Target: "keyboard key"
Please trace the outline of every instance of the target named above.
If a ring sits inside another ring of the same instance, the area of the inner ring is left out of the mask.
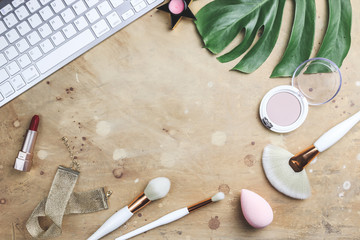
[[[97,7],[101,14],[102,15],[104,15],[110,12],[112,9],[107,1],[103,1],[105,2],[100,3]]]
[[[8,44],[5,38],[6,37],[0,36],[0,50],[1,50],[8,46]]]
[[[56,30],[63,26],[63,23],[60,17],[58,16],[55,17],[49,21],[50,23],[50,24],[54,30]]]
[[[47,39],[41,43],[40,42],[40,46],[43,52],[46,53],[53,49],[54,47],[50,41],[51,40]]]
[[[15,29],[12,29],[5,34],[5,35],[10,43],[12,43],[16,41],[18,39],[19,39],[20,36],[19,35]]]
[[[91,10],[85,14],[90,23],[92,23],[96,21],[96,20],[100,18],[99,14],[97,13],[96,9],[93,9]]]
[[[111,14],[107,16],[107,19],[110,24],[111,27],[113,28],[118,25],[122,22],[119,16],[116,12],[115,12],[111,13]]]
[[[0,69],[0,83],[4,81],[9,78],[9,76],[5,69]]]
[[[71,20],[75,18],[75,16],[71,9],[69,8],[67,9],[61,13],[61,15],[63,19],[66,22],[64,23],[69,23]]]
[[[136,12],[140,12],[142,9],[146,8],[147,5],[146,4],[143,0],[142,3],[141,1],[138,5],[137,4],[134,8]]]
[[[4,23],[0,20],[0,34],[1,34],[7,30],[7,29]]]
[[[29,25],[26,21],[25,21],[21,23],[16,26],[17,30],[19,31],[20,35],[24,36],[27,33],[31,31],[31,29]]]
[[[50,4],[53,9],[55,13],[58,13],[65,8],[65,6],[61,0],[56,0],[52,2],[50,3],[52,4]]]
[[[125,21],[126,20],[133,16],[134,14],[134,13],[130,8],[128,11],[123,14],[122,13],[122,17]]]
[[[17,91],[19,90],[26,85],[21,76],[19,75],[16,76],[11,79],[10,78],[10,82],[13,88]]]
[[[9,60],[11,60],[18,56],[18,53],[14,46],[10,46],[9,48],[5,50],[5,54]]]
[[[114,8],[116,8],[122,4],[123,2],[124,4],[124,0],[110,0],[110,1]]]
[[[20,69],[16,62],[11,62],[10,64],[6,66],[6,68],[8,72],[10,75],[14,75],[16,73],[20,71]]]
[[[26,85],[21,76],[19,75],[15,76],[14,78],[10,79],[10,82],[13,88],[17,91],[19,90]]]
[[[52,31],[49,25],[47,23],[38,28],[38,30],[40,34],[42,37],[43,38],[44,38],[50,35],[51,33],[52,35]]]
[[[22,6],[18,8],[15,11],[16,16],[17,16],[20,21],[24,19],[25,18],[30,15],[28,11],[25,6]]]
[[[44,21],[48,20],[50,18],[54,15],[52,11],[49,6],[47,6],[45,7],[39,11],[40,14]]]
[[[65,39],[61,32],[58,32],[52,36],[51,35],[51,39],[56,46],[60,45],[61,43],[65,41]]]
[[[23,79],[28,83],[29,83],[38,77],[39,77],[39,73],[38,72],[35,68],[36,67],[32,66],[28,68],[22,72]]]
[[[76,31],[72,24],[69,24],[69,25],[62,29],[62,30],[67,38],[71,38],[72,36],[76,34]]]
[[[17,60],[21,67],[21,68],[25,68],[27,66],[31,63],[31,61],[27,55],[28,54],[23,54],[25,55],[20,56]]]
[[[41,6],[40,5],[38,1],[36,0],[30,0],[26,2],[26,4],[31,13],[33,13],[39,9],[40,9]]]
[[[148,4],[152,4],[153,3],[157,1],[155,0],[147,0]]]
[[[7,62],[7,61],[4,55],[0,53],[0,67],[6,64]]]
[[[101,36],[110,30],[110,29],[106,23],[104,19],[101,20],[92,26],[92,28],[97,37],[100,37]]]
[[[69,5],[75,1],[76,0],[64,0],[67,5]]]
[[[18,23],[18,21],[13,13],[10,13],[10,14],[5,17],[4,16],[4,21],[8,28],[11,28]]]
[[[42,54],[39,48],[37,47],[34,48],[29,51],[30,58],[35,61],[35,60],[39,59],[42,55]]]
[[[3,96],[2,96],[0,92],[0,102],[4,100]]]
[[[16,8],[25,2],[25,0],[13,0],[12,3],[12,4],[14,7],[15,8]]]
[[[26,40],[24,39],[22,39],[16,43],[16,46],[19,52],[21,53],[25,51],[30,47]]]
[[[38,14],[35,14],[31,16],[28,19],[28,20],[32,28],[36,28],[38,26],[42,23],[43,23],[43,22],[39,16]]]
[[[27,38],[30,44],[33,45],[34,45],[40,41],[41,39],[37,32],[35,31],[34,31],[28,35],[27,34]]]
[[[132,0],[130,1],[132,6],[134,7],[143,1],[144,0]]]
[[[89,7],[91,7],[95,5],[100,1],[98,0],[85,0],[85,1]]]
[[[13,10],[12,6],[9,4],[6,5],[6,6],[0,9],[1,14],[5,16],[6,15]]]
[[[74,21],[75,25],[79,31],[80,31],[87,27],[88,25],[87,21],[86,20],[82,15],[81,17],[77,19]]]
[[[44,5],[45,5],[51,1],[52,0],[40,0],[41,4]]]
[[[36,64],[39,69],[41,73],[44,73],[63,61],[67,58],[71,56],[75,53],[95,40],[95,38],[89,29],[88,29],[73,38],[40,60]]]
[[[84,3],[84,2],[80,0],[81,1],[76,2],[73,6],[73,8],[77,15],[79,15],[87,10],[87,8]]]
[[[13,88],[12,87],[9,82],[5,82],[4,84],[0,86],[0,90],[2,93],[6,98],[13,94],[15,92]]]

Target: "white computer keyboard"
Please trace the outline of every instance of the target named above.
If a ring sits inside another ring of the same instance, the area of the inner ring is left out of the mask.
[[[138,18],[165,0],[2,0],[0,4],[0,107],[7,103],[77,57]]]

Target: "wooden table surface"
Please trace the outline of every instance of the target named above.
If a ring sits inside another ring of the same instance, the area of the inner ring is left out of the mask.
[[[289,134],[276,134],[264,128],[259,119],[258,110],[261,99],[267,91],[276,86],[290,83],[291,78],[269,79],[271,72],[280,59],[288,39],[292,21],[292,1],[287,1],[280,36],[274,51],[260,69],[249,75],[228,71],[238,60],[223,65],[205,49],[192,21],[184,18],[174,31],[170,31],[169,16],[165,13],[154,10],[108,39],[0,109],[0,239],[31,239],[25,228],[25,223],[38,202],[47,195],[58,165],[70,166],[69,153],[60,138],[66,136],[81,167],[81,172],[75,191],[84,191],[103,186],[113,191],[108,210],[90,214],[66,216],[63,222],[63,234],[56,239],[84,239],[90,235],[113,213],[127,204],[142,191],[150,179],[161,176],[169,177],[173,185],[167,197],[151,204],[136,215],[124,226],[103,239],[111,239],[143,225],[173,210],[189,205],[212,195],[219,190],[226,192],[225,200],[202,209],[174,223],[153,230],[134,239],[202,240],[253,239],[360,239],[360,125],[356,126],[339,143],[319,156],[315,164],[310,165],[307,169],[312,188],[312,197],[302,201],[289,198],[276,191],[266,179],[261,164],[263,146],[270,143],[281,146],[294,153],[311,144],[324,132],[360,109],[360,80],[358,72],[360,61],[360,1],[353,1],[352,47],[341,69],[343,76],[343,86],[335,100],[322,106],[310,107],[307,119],[301,127]],[[269,226],[258,231],[247,224],[242,214],[239,200],[240,190],[245,188],[257,192],[269,202],[274,211],[274,222]],[[14,162],[30,120],[34,114],[39,114],[41,119],[33,166],[29,173],[18,172],[12,169]],[[317,1],[317,25],[313,56],[320,45],[326,26],[327,17],[326,0]],[[195,1],[191,6],[194,14],[209,1]],[[352,183],[349,189],[343,189],[345,181]]]

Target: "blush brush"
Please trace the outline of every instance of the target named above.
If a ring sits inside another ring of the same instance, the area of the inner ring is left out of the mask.
[[[87,240],[97,240],[101,238],[119,227],[129,220],[135,213],[142,209],[146,206],[151,202],[162,198],[166,196],[169,192],[171,183],[169,179],[164,177],[159,177],[151,180],[148,184],[143,193],[142,193],[132,201],[129,205],[124,207],[111,216],[94,234],[90,236]]]
[[[312,145],[294,155],[282,148],[273,145],[269,145],[264,148],[262,159],[262,163],[265,174],[270,183],[280,192],[290,197],[298,199],[308,199],[311,195],[311,190],[309,181],[306,173],[305,168],[312,160],[316,158],[319,153],[325,151],[337,142],[356,124],[360,121],[360,112],[358,112],[329,130],[325,133]]]

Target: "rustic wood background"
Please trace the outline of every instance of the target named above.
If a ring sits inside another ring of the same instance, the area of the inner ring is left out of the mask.
[[[168,196],[149,205],[122,227],[103,239],[111,239],[143,225],[171,211],[199,201],[221,190],[227,194],[225,200],[202,209],[174,223],[160,227],[134,239],[172,239],[199,240],[258,239],[360,239],[360,125],[356,126],[343,140],[318,157],[318,161],[307,168],[312,187],[312,197],[303,201],[291,199],[276,191],[265,178],[261,164],[261,154],[265,145],[271,143],[284,147],[294,153],[312,143],[324,132],[360,109],[360,81],[358,72],[360,60],[360,1],[352,1],[353,13],[352,47],[341,69],[343,76],[343,86],[335,100],[322,106],[310,108],[307,120],[300,128],[290,134],[278,134],[266,130],[259,121],[258,110],[261,99],[268,90],[282,84],[290,84],[290,78],[270,79],[271,71],[279,61],[287,43],[292,21],[293,1],[287,1],[279,40],[272,54],[260,69],[249,75],[228,71],[237,61],[222,65],[204,47],[192,21],[184,18],[175,30],[171,32],[168,14],[154,10],[80,57],[10,103],[0,109],[0,239],[31,239],[25,228],[25,222],[39,201],[47,195],[58,165],[70,166],[70,158],[61,138],[66,136],[81,167],[81,175],[74,191],[84,191],[103,186],[113,191],[108,210],[91,214],[64,217],[62,236],[56,239],[86,239],[113,213],[127,204],[142,191],[150,179],[160,176],[171,178],[172,187]],[[251,229],[242,216],[239,199],[242,188],[257,192],[269,202],[274,211],[274,222],[262,230]],[[41,119],[33,166],[29,173],[16,172],[12,167],[30,120],[34,114],[39,114]],[[317,26],[313,57],[318,49],[326,28],[327,10],[325,0],[317,1]],[[190,7],[195,13],[209,1],[194,1]],[[351,183],[350,189],[344,189],[343,183],[347,181]]]

